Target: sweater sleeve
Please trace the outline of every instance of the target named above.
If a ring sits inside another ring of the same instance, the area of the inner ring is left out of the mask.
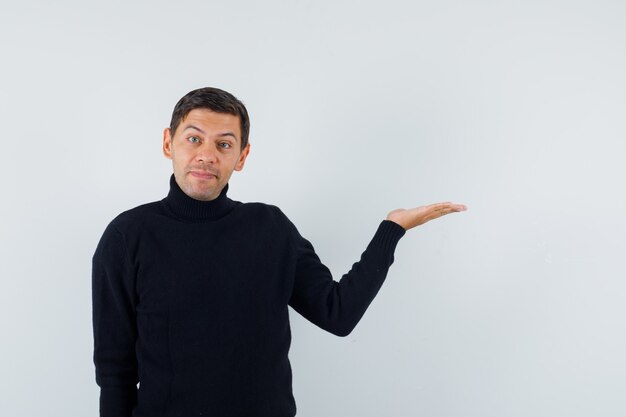
[[[138,370],[135,349],[137,334],[135,311],[137,300],[135,289],[135,278],[130,265],[122,234],[110,223],[100,240],[92,259],[92,289],[94,345],[94,361],[96,372],[96,381],[100,388],[100,417],[130,417],[137,400]]]
[[[404,229],[393,221],[383,220],[379,226],[375,234],[358,262],[354,263],[351,269],[338,282],[334,280],[328,268],[322,264],[312,245],[293,228],[295,236],[297,249],[296,253],[297,259],[294,286],[289,304],[301,315],[321,328],[338,336],[347,336],[358,323],[383,284],[389,268],[393,262],[395,248],[399,240],[405,233]]]

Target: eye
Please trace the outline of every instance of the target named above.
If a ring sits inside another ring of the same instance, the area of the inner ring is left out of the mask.
[[[232,147],[230,143],[226,142],[221,142],[217,145],[220,147],[224,149],[228,149]]]
[[[188,141],[192,143],[199,143],[200,141],[200,139],[196,136],[190,136],[189,138],[188,136]]]

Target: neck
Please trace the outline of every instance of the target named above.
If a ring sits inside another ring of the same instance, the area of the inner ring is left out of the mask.
[[[218,219],[222,217],[233,209],[236,203],[227,197],[228,183],[222,190],[220,194],[216,199],[209,201],[205,201],[197,200],[187,195],[180,187],[177,183],[173,174],[170,176],[170,189],[168,195],[162,200],[172,214],[183,220],[194,222],[210,221]]]

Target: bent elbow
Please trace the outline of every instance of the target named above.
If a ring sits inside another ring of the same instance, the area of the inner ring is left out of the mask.
[[[358,322],[356,323],[338,323],[329,327],[325,328],[325,330],[336,336],[342,337],[346,337],[353,331],[356,326]]]
[[[341,331],[335,332],[333,334],[339,337],[347,337],[352,331],[352,329],[342,329]]]

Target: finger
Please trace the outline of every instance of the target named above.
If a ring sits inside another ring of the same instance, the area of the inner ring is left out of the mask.
[[[454,204],[455,205],[451,205],[448,207],[442,208],[439,212],[442,216],[444,215],[462,211],[464,211],[467,209],[466,206],[462,205]]]
[[[419,219],[421,219],[417,221],[421,224],[437,218],[441,217],[447,213],[449,209],[447,206],[448,203],[436,203],[430,205],[412,208],[409,212],[412,212],[413,216]]]
[[[443,203],[438,203],[427,206],[436,210],[437,211],[445,210],[458,211],[464,211],[468,208],[465,205],[461,204],[457,204],[450,202],[441,202]]]
[[[456,204],[449,202],[441,202],[419,207],[415,207],[408,210],[411,213],[415,220],[415,225],[419,225],[444,216],[451,213],[466,210],[465,206],[460,204]]]
[[[444,207],[437,206],[433,206],[435,207],[432,207],[428,210],[422,215],[422,220],[424,223],[441,217],[449,213],[450,211]]]
[[[442,208],[446,207],[452,204],[451,202],[441,202],[432,204],[426,206],[427,209],[438,210]]]
[[[463,205],[448,203],[439,203],[435,205],[434,209],[426,216],[425,220],[429,221],[436,218],[439,218],[452,213],[466,210],[466,207]]]
[[[429,213],[438,213],[449,208],[452,204],[451,202],[439,202],[441,203],[436,203],[425,206],[424,207],[425,211]]]

